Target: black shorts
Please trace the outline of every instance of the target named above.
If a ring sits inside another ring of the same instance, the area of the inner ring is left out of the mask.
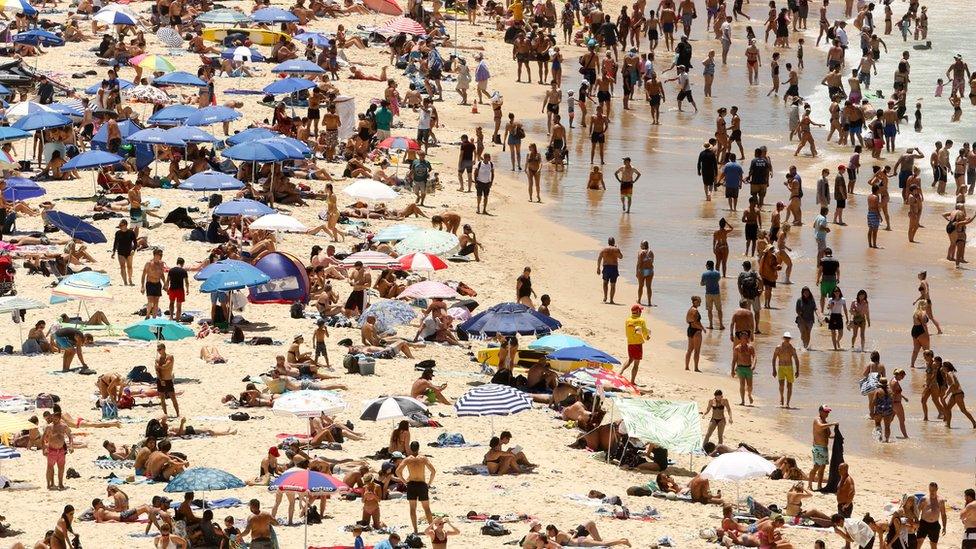
[[[320,118],[320,110],[317,106],[316,108],[308,108],[307,113],[307,117],[311,120],[316,120]]]
[[[549,112],[555,114],[559,114],[559,104],[557,103],[548,103],[546,109]]]
[[[598,91],[597,93],[598,103],[605,103],[611,101],[611,95],[609,91]]]
[[[917,539],[922,540],[928,538],[930,542],[935,543],[939,541],[941,530],[940,524],[937,522],[930,522],[920,519],[916,535]]]
[[[147,281],[145,285],[146,295],[150,297],[162,297],[162,286],[161,282],[149,282]]]
[[[739,195],[739,187],[733,188],[728,187],[730,186],[726,186],[725,191],[725,197],[728,198],[737,199]]]
[[[976,527],[972,528],[966,528],[964,536],[962,542],[962,549],[976,549]]]
[[[745,241],[753,241],[757,240],[758,236],[758,224],[752,223],[745,223]]]
[[[174,26],[177,26],[182,24],[182,16],[180,15],[172,15],[171,17],[171,21]]]
[[[493,183],[488,182],[484,182],[477,181],[475,182],[476,194],[477,198],[488,198],[492,184]]]
[[[837,200],[836,201],[836,208],[838,209],[842,209],[846,208],[846,199],[839,199]]]
[[[686,99],[690,101],[694,100],[693,99],[691,90],[683,90],[678,93],[677,98],[679,102]]]
[[[350,293],[345,303],[344,308],[350,310],[357,310],[361,312],[364,310],[365,295],[363,290],[352,290]]]
[[[175,386],[173,380],[167,380],[157,379],[156,384],[157,390],[160,396],[175,396]]]
[[[427,482],[417,481],[408,481],[406,488],[407,501],[429,501],[429,488]]]
[[[650,97],[649,102],[652,107],[655,107],[660,106],[661,102],[661,95],[659,94],[655,94]]]
[[[740,142],[741,140],[742,135],[741,130],[735,129],[737,130],[732,130],[731,134],[730,135],[730,141],[733,142]]]
[[[595,144],[600,144],[605,143],[605,136],[604,132],[593,132],[591,135],[591,142]]]

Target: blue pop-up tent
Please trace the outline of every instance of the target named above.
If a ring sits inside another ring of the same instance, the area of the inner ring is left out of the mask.
[[[136,165],[139,170],[151,164],[154,158],[153,146],[148,144],[140,144],[132,143],[136,154]],[[91,141],[91,149],[104,151],[108,150],[107,137],[108,128],[104,123],[95,134]],[[143,129],[140,125],[130,120],[124,120],[118,124],[123,140],[135,133]]]

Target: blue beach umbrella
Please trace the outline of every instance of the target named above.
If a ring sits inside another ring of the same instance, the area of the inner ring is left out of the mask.
[[[79,109],[80,103],[75,105],[59,102],[46,105],[46,107],[59,114],[69,117],[74,117],[79,118],[83,117],[83,113]]]
[[[133,339],[149,341],[161,340],[172,341],[184,339],[195,335],[193,330],[181,324],[168,319],[158,318],[143,320],[125,328],[124,331],[127,336]]]
[[[283,79],[279,79],[264,87],[263,91],[268,94],[288,94],[303,90],[314,88],[318,85],[313,82],[304,78],[290,77]]]
[[[243,130],[227,138],[225,141],[228,145],[235,145],[249,141],[253,141],[280,136],[282,134],[260,127],[256,127]]]
[[[532,349],[556,351],[569,347],[578,347],[588,345],[585,341],[576,337],[563,334],[551,334],[542,337],[528,344],[528,348]]]
[[[105,288],[109,286],[111,282],[110,278],[107,274],[94,271],[86,271],[78,273],[72,274],[62,278],[58,285],[76,285],[95,288]],[[63,303],[73,299],[72,298],[54,294],[50,299],[51,304]]]
[[[3,197],[9,201],[17,201],[30,199],[39,197],[46,194],[46,190],[35,182],[29,179],[17,177],[6,178],[6,187],[3,192]]]
[[[32,45],[55,46],[63,46],[65,43],[64,39],[53,33],[39,29],[34,29],[16,34],[10,40],[15,43],[20,43]]]
[[[283,136],[279,136],[262,140],[261,142],[280,149],[287,154],[289,159],[301,159],[311,155],[311,149],[304,143],[294,138]]]
[[[50,224],[65,232],[69,237],[74,238],[90,244],[102,243],[106,243],[107,240],[102,231],[81,219],[75,216],[61,212],[55,211],[48,211],[43,214],[44,219]]]
[[[250,54],[247,60],[254,62],[265,62],[266,58],[260,51],[250,46]],[[235,53],[242,46],[235,48],[226,48],[221,53],[222,58],[231,60],[235,59]],[[242,58],[238,57],[239,61]]]
[[[149,118],[148,123],[153,124],[167,126],[180,125],[192,114],[197,112],[198,108],[187,105],[170,105],[158,111]]]
[[[170,129],[165,132],[168,136],[182,141],[185,143],[211,143],[220,141],[209,133],[196,126],[177,126]]]
[[[203,191],[221,191],[238,190],[244,187],[243,183],[231,175],[216,171],[210,170],[194,174],[180,183],[179,188],[184,190]]]
[[[247,22],[251,19],[247,15],[239,11],[232,9],[225,8],[221,9],[215,9],[197,16],[196,21],[203,23],[218,24],[234,24]]]
[[[332,42],[329,38],[322,34],[317,32],[304,32],[292,37],[297,41],[304,45],[311,39],[314,46],[319,47],[327,47]]]
[[[315,63],[302,59],[294,59],[288,61],[282,62],[271,69],[271,73],[320,74],[327,72]]]
[[[15,122],[11,127],[29,132],[38,130],[71,125],[72,121],[64,115],[53,112],[40,112],[23,117]]]
[[[153,85],[176,85],[200,87],[206,87],[207,83],[195,75],[184,71],[174,71],[166,74],[157,78],[153,81]]]
[[[33,16],[38,14],[38,10],[35,8],[25,0],[6,0],[0,4],[0,8],[3,11],[17,13],[23,13],[28,16]]]
[[[90,86],[84,90],[84,93],[88,95],[93,95],[97,93],[101,86],[101,83],[97,83]],[[133,86],[133,82],[123,79],[118,79],[118,84],[120,92],[121,91]]]
[[[241,269],[235,269],[229,270],[220,270],[208,278],[202,285],[200,291],[204,293],[223,292],[261,285],[270,282],[270,276],[255,268],[251,270]]]
[[[224,259],[208,265],[196,273],[193,277],[195,280],[202,281],[206,280],[211,276],[222,270],[242,269],[246,270],[251,269],[259,270],[256,267],[244,261],[231,259]]]
[[[278,162],[289,159],[292,155],[280,145],[277,146],[264,140],[247,142],[232,146],[224,150],[221,154],[225,157],[235,160],[251,162]]]
[[[24,130],[7,126],[0,126],[0,142],[7,142],[15,140],[27,138],[31,135]]]
[[[12,94],[11,93],[11,91],[5,86],[1,84],[0,85],[0,96],[4,96]]]
[[[83,170],[108,166],[120,163],[124,160],[121,156],[106,151],[96,150],[89,150],[78,155],[66,162],[62,168],[63,171],[78,170]],[[130,137],[139,133],[135,131]]]
[[[225,490],[242,488],[246,485],[241,479],[227,472],[217,469],[201,467],[193,467],[184,471],[170,480],[164,489],[167,493],[190,492],[201,492]]]
[[[157,145],[161,145],[182,147],[185,145],[183,141],[175,137],[169,135],[167,131],[159,128],[147,128],[131,134],[125,140],[132,143],[141,143]]]
[[[187,125],[200,126],[232,121],[241,118],[241,113],[234,109],[222,106],[210,106],[202,109],[197,109],[187,117],[184,123]]]
[[[258,10],[252,13],[251,18],[253,21],[263,23],[279,23],[298,22],[299,18],[290,12],[279,8],[270,7]]]
[[[583,361],[610,364],[620,364],[619,360],[602,351],[585,345],[568,347],[554,351],[546,356],[551,360],[572,361]]]
[[[215,208],[214,213],[220,216],[238,216],[240,215],[252,217],[258,217],[276,212],[275,210],[264,204],[250,199],[241,198],[226,202],[221,204]]]
[[[547,334],[561,327],[561,323],[534,310],[522,304],[509,302],[496,305],[474,316],[459,326],[459,329],[471,335],[480,336],[489,336],[502,335],[506,336]]]

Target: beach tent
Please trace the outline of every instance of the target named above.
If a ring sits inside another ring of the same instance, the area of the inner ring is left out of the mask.
[[[254,266],[272,278],[269,283],[250,288],[248,300],[252,303],[260,304],[279,303],[291,303],[297,300],[304,303],[308,302],[309,296],[310,282],[305,265],[297,258],[289,254],[281,252],[272,252],[261,258]]]
[[[634,398],[614,398],[613,402],[622,418],[628,436],[652,443],[674,453],[691,454],[701,451],[703,440],[701,429],[699,408],[697,402],[683,402]]]
[[[140,169],[150,165],[153,161],[155,156],[153,146],[149,144],[132,144],[135,150],[137,167]],[[91,148],[95,150],[108,151],[107,139],[108,125],[104,123],[91,139]],[[131,120],[125,120],[118,123],[122,138],[126,139],[132,134],[144,129],[139,125]]]

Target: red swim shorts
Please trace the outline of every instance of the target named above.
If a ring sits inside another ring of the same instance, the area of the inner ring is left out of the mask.
[[[639,360],[643,358],[643,344],[628,344],[628,358],[630,359]]]
[[[185,301],[185,291],[181,289],[169,289],[167,292],[169,299],[172,301],[181,303]]]
[[[48,465],[58,465],[63,467],[65,463],[66,456],[67,450],[65,446],[61,448],[48,448],[46,457]]]

